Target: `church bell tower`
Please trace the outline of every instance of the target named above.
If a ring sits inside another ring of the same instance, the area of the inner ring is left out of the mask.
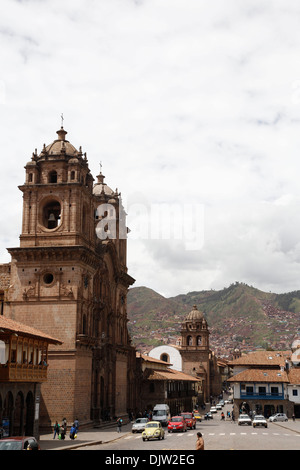
[[[127,329],[127,290],[135,280],[128,275],[126,263],[126,239],[99,239],[95,230],[98,223],[97,210],[101,204],[109,202],[111,208],[115,208],[118,215],[119,194],[103,184],[103,180],[95,184],[88,165],[87,155],[73,146],[66,138],[67,133],[62,126],[57,132],[57,138],[48,146],[44,145],[39,155],[35,149],[30,162],[25,165],[25,183],[19,187],[23,194],[23,215],[20,247],[7,249],[11,255],[11,285],[8,292],[6,313],[8,317],[34,327],[62,341],[62,345],[52,347],[49,351],[48,381],[42,384],[42,393],[40,405],[40,425],[46,429],[64,415],[69,423],[77,417],[82,424],[99,421],[104,413],[119,415],[134,407],[134,386],[135,354]]]
[[[196,305],[185,317],[181,327],[181,344],[180,351],[182,358],[183,368],[183,372],[197,377],[202,380],[202,388],[203,400],[204,402],[208,400],[210,395],[210,360],[211,352],[209,346],[209,332],[207,322],[203,313],[198,310]]]

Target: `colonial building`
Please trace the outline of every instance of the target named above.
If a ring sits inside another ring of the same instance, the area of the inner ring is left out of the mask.
[[[33,328],[19,323],[0,315],[0,424],[4,437],[14,435],[23,435],[39,437],[39,417],[40,395],[41,383],[47,381],[48,365],[48,352],[49,344],[61,344],[60,340],[50,337],[44,333]]]
[[[197,404],[197,386],[200,380],[195,377],[171,368],[171,364],[167,362],[145,355],[137,353],[137,358],[138,372],[141,371],[138,409],[142,411],[148,410],[152,410],[156,404],[164,403],[169,406],[171,415],[176,415],[183,411],[193,410]]]
[[[19,247],[7,249],[11,256],[11,263],[1,266],[0,277],[2,284],[1,298],[1,312],[4,316],[34,327],[51,336],[60,338],[63,344],[50,346],[48,357],[50,367],[47,382],[42,384],[42,397],[40,411],[40,425],[46,428],[65,416],[70,423],[76,416],[82,425],[97,422],[105,417],[124,414],[135,405],[135,350],[132,346],[127,327],[127,290],[135,281],[127,272],[125,215],[119,191],[110,189],[104,182],[104,176],[100,173],[95,184],[88,165],[87,155],[73,146],[66,138],[67,132],[61,127],[54,142],[44,147],[38,155],[37,149],[25,167],[25,183],[19,187],[23,195],[23,221]]]
[[[233,371],[233,375],[227,382],[232,385],[234,398],[234,410],[236,417],[241,412],[262,414],[266,417],[278,412],[285,413],[290,417],[292,416],[293,403],[289,400],[288,391],[288,385],[290,381],[288,372],[289,368],[288,365],[291,358],[291,351],[273,351],[259,350],[239,357],[231,361],[229,364]]]

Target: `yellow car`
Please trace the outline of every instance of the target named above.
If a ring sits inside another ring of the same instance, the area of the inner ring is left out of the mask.
[[[143,441],[151,439],[164,439],[164,431],[160,422],[156,421],[150,421],[145,425],[145,429],[142,433],[142,437]]]
[[[201,414],[197,411],[194,411],[194,417],[195,417],[197,422],[201,422],[202,418]]]

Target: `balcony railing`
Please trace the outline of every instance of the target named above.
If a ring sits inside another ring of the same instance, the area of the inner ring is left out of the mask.
[[[191,397],[195,397],[197,396],[197,392],[194,390],[183,390],[179,391],[168,391],[167,394],[167,398],[180,398]]]
[[[284,398],[284,393],[282,392],[283,393],[278,392],[278,393],[275,392],[271,393],[267,393],[243,392],[241,390],[240,394],[240,398],[243,399],[269,400],[283,400]]]
[[[47,380],[47,365],[20,364],[16,363],[9,363],[7,364],[0,364],[0,382],[43,382]]]

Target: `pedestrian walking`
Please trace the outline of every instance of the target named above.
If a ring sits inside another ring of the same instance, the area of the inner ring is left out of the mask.
[[[202,436],[202,433],[200,432],[197,433],[196,450],[204,450],[204,440]]]
[[[120,418],[118,418],[117,421],[117,430],[119,434],[121,432],[122,422],[123,420]]]
[[[57,421],[56,420],[54,427],[54,434],[53,439],[55,439],[56,435],[59,436],[60,431],[60,427]]]
[[[76,428],[74,424],[75,423],[73,423],[70,430],[70,439],[73,439],[74,441],[76,435],[77,438],[76,430]]]
[[[60,427],[60,431],[59,438],[62,440],[66,439],[65,438],[66,433],[67,429],[67,428],[64,423],[64,420]]]
[[[74,422],[75,432],[77,435],[79,428],[79,422],[77,418],[76,418]]]

